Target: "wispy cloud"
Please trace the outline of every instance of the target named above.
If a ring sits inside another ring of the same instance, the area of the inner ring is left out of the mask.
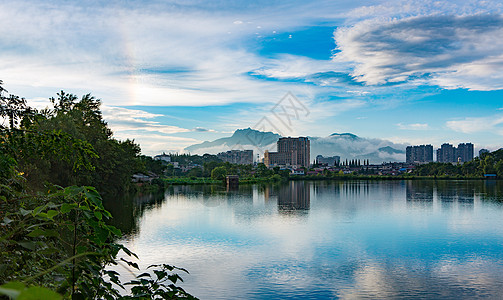
[[[483,117],[469,117],[459,120],[453,120],[446,122],[446,126],[451,129],[455,131],[466,133],[473,133],[482,132],[495,133],[503,135],[503,115],[495,115],[497,116]]]
[[[333,60],[337,62],[352,63],[352,75],[357,81],[370,85],[393,84],[418,80],[421,84],[425,82],[447,88],[464,88],[472,90],[494,90],[503,88],[503,18],[500,14],[472,13],[468,10],[462,15],[447,15],[438,8],[430,13],[422,2],[416,2],[424,11],[410,5],[406,6],[409,10],[409,16],[373,18],[359,21],[353,25],[337,29],[334,35],[338,51]]]
[[[175,126],[165,125],[151,119],[162,116],[163,115],[150,113],[140,110],[136,110],[119,107],[104,106],[102,107],[103,117],[114,131],[138,131],[155,132],[167,134],[190,132],[191,130]]]
[[[408,124],[398,123],[397,126],[400,130],[425,130],[429,129],[429,125],[426,123],[418,123]]]
[[[199,142],[197,139],[187,137],[175,136],[175,134],[186,133],[192,132],[194,130],[163,124],[156,120],[156,118],[162,117],[162,114],[155,114],[136,109],[129,109],[120,107],[106,106],[102,107],[103,116],[105,120],[114,133],[114,137],[121,140],[128,139],[133,139],[142,146],[142,154],[153,155],[163,152],[182,152],[186,146]]]
[[[196,127],[192,129],[193,131],[200,132],[216,132],[215,130],[211,129],[209,129],[201,127]]]
[[[341,12],[346,5],[335,5],[329,1],[320,1],[318,5],[302,3],[262,3],[258,4],[226,2],[209,5],[203,1],[191,1],[185,4],[175,0],[165,4],[155,1],[146,1],[139,5],[120,6],[117,2],[94,1],[93,4],[52,1],[45,3],[34,1],[22,0],[0,4],[0,34],[2,38],[0,66],[4,82],[14,89],[24,91],[23,95],[29,98],[40,96],[41,89],[47,92],[47,98],[56,91],[63,89],[78,93],[91,91],[110,105],[127,105],[186,106],[219,105],[239,102],[254,103],[266,102],[267,97],[280,97],[285,91],[299,89],[286,83],[252,79],[249,74],[268,65],[269,61],[256,53],[256,47],[262,43],[261,36],[311,24],[315,20],[327,14],[324,9]],[[268,72],[274,75],[292,76],[292,72],[309,73],[304,71],[306,64],[284,58],[285,62],[292,65],[286,70],[280,67]],[[356,4],[349,4],[353,9]]]

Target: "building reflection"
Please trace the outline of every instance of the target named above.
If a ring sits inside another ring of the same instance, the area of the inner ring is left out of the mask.
[[[302,211],[307,212],[310,208],[310,183],[302,181],[291,181],[286,184],[279,187],[278,194],[278,208],[281,213],[286,213],[298,211]]]
[[[440,181],[436,183],[436,187],[438,198],[444,206],[449,206],[450,204],[457,203],[462,206],[469,207],[473,206],[474,202],[475,194],[475,190],[473,186],[473,183],[465,181],[451,182],[453,181]]]
[[[432,182],[424,181],[420,180],[416,181],[411,180],[406,182],[406,202],[408,207],[413,208],[426,209],[430,210],[433,208],[434,198],[434,186]]]
[[[433,204],[433,200],[434,186],[431,182],[427,181],[415,181],[409,180],[406,185],[406,199],[409,204],[420,203],[431,205]]]

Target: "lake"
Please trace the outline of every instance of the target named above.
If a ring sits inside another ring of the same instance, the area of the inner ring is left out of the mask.
[[[262,185],[242,185],[236,190],[227,191],[224,186],[171,186],[161,194],[140,195],[108,207],[116,217],[116,225],[128,233],[121,242],[140,256],[140,266],[160,263],[167,263],[188,269],[190,273],[182,276],[186,282],[181,284],[188,292],[202,299],[281,299],[428,298],[471,299],[475,297],[503,298],[503,183],[499,181],[398,181],[292,181],[280,184]],[[120,268],[123,277],[130,278],[130,273]]]

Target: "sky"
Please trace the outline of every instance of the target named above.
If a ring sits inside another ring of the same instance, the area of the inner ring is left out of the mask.
[[[333,133],[349,132],[362,137],[384,139],[403,144],[432,144],[473,142],[477,150],[484,147],[493,150],[503,147],[503,6],[500,1],[334,1],[201,1],[197,0],[137,1],[66,1],[58,0],[38,1],[0,1],[0,78],[9,92],[26,98],[30,105],[41,108],[49,105],[48,99],[61,90],[78,95],[90,93],[101,100],[104,117],[118,139],[133,139],[140,144],[144,154],[151,155],[182,150],[190,145],[231,135],[234,130],[248,127],[276,132],[286,136],[327,136]]]

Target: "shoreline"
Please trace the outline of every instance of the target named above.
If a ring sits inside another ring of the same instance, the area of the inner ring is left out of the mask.
[[[502,179],[478,177],[468,177],[446,176],[383,176],[361,175],[357,176],[351,175],[344,175],[340,176],[329,176],[331,177],[323,176],[294,176],[287,178],[270,177],[266,178],[244,178],[239,180],[239,184],[248,184],[267,183],[293,181],[300,181],[304,180],[313,181],[338,181],[361,180],[381,181],[384,180],[479,180],[498,181]],[[185,178],[163,178],[161,179],[164,185],[195,185],[218,184],[223,184],[223,180],[216,180],[208,178]]]

